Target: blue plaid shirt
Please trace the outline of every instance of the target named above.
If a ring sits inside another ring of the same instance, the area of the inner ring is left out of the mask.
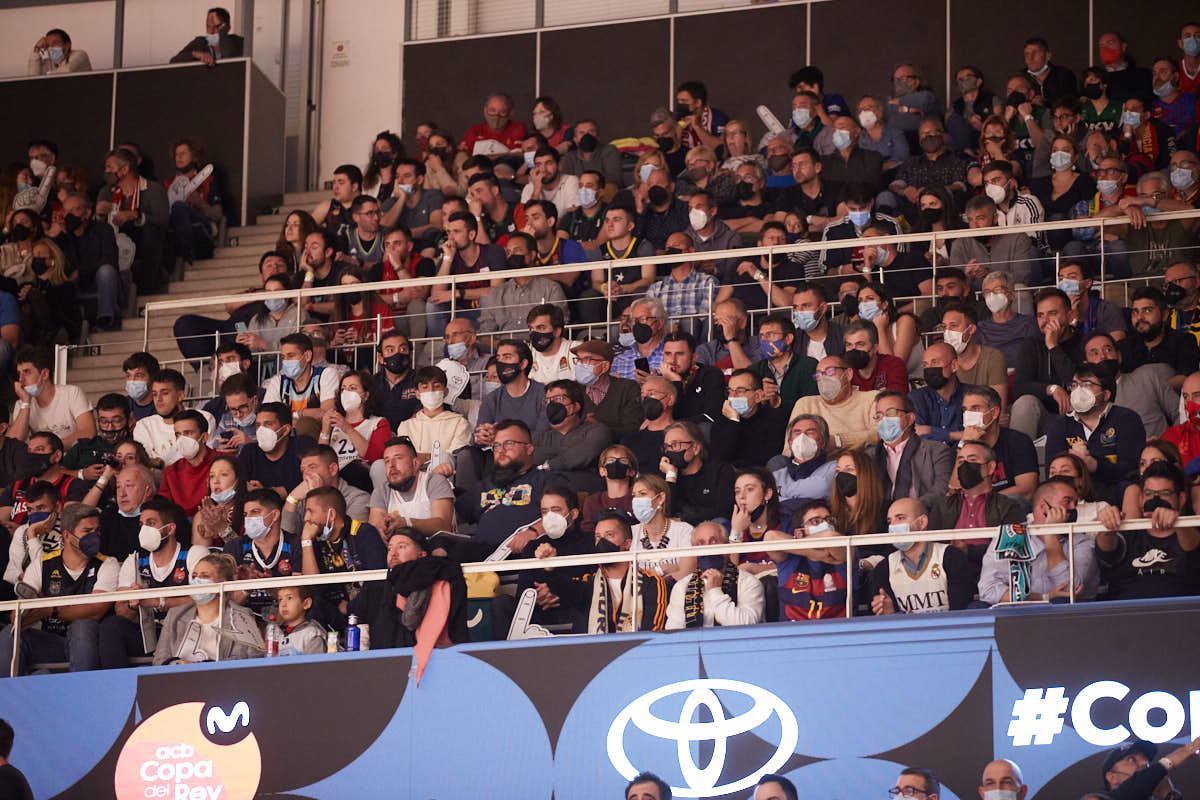
[[[716,280],[713,276],[693,268],[686,278],[680,282],[669,275],[655,282],[648,289],[645,295],[661,300],[669,318],[676,319],[685,315],[706,314],[712,300],[716,295],[719,287]]]
[[[635,360],[642,357],[636,345],[618,354],[613,360],[610,374],[621,378],[636,379],[635,368]],[[663,352],[663,344],[661,341],[647,358],[652,371],[657,371],[661,367]]]

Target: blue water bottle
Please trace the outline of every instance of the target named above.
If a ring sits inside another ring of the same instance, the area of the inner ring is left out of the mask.
[[[346,642],[345,650],[349,651],[358,651],[360,648],[360,629],[358,626],[358,620],[356,615],[351,614],[348,618],[348,625],[345,632]]]

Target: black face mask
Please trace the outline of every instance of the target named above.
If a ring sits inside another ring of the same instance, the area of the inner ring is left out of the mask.
[[[642,344],[648,343],[653,337],[653,329],[647,324],[638,322],[633,325],[632,332],[637,343]]]
[[[363,292],[353,292],[351,293],[347,293],[343,295],[347,304],[351,305],[355,305],[363,301]]]
[[[1082,89],[1081,94],[1086,98],[1094,100],[1100,98],[1102,91],[1102,85],[1099,83],[1094,83],[1090,84],[1085,84]]]
[[[28,452],[24,460],[24,471],[26,478],[31,480],[45,473],[51,467],[51,454],[43,454]]]
[[[18,243],[24,241],[30,237],[32,233],[32,229],[25,225],[18,223],[11,226],[9,237],[9,241]]]
[[[516,363],[496,362],[498,380],[503,384],[507,384],[513,382],[521,373],[520,363]]]
[[[78,229],[82,225],[85,220],[81,217],[74,214],[66,214],[64,218],[64,227],[68,230],[73,231]]]
[[[928,367],[923,370],[923,376],[927,386],[936,391],[946,386],[949,380],[943,373],[943,368],[939,367]]]
[[[35,275],[40,277],[46,273],[50,267],[48,261],[43,257],[33,257],[31,260],[31,267]]]
[[[526,267],[526,257],[520,254],[515,253],[508,256],[505,262],[506,267],[513,269],[518,269]]]
[[[657,420],[664,413],[665,409],[661,401],[656,398],[651,397],[647,397],[642,400],[642,406],[644,414],[644,418],[649,421]]]
[[[852,349],[845,352],[844,356],[848,365],[855,370],[860,370],[866,368],[870,360],[870,355],[867,351]]]
[[[752,521],[758,519],[763,513],[766,507],[766,503],[765,501],[759,504],[756,508],[751,511],[749,516]]]
[[[943,209],[937,208],[923,208],[921,211],[922,218],[926,223],[931,225],[941,221],[943,216]]]
[[[675,140],[671,137],[657,137],[656,142],[660,150],[665,152],[669,152],[673,150],[675,146]]]
[[[404,353],[396,353],[385,358],[383,363],[386,370],[397,375],[407,372],[411,366],[411,355]]]
[[[449,149],[440,147],[438,148],[430,148],[428,151],[429,154],[435,155],[443,159],[450,155]]]
[[[666,188],[658,185],[654,185],[649,188],[648,193],[648,199],[651,205],[656,206],[661,206],[667,204],[670,200],[670,194]]]
[[[607,554],[620,552],[621,548],[616,544],[606,538],[600,538],[595,541],[594,551],[599,554]]]
[[[594,152],[598,146],[598,141],[597,137],[589,133],[583,135],[580,139],[578,146],[581,152],[586,153]]]
[[[964,462],[957,467],[957,476],[961,487],[966,490],[972,489],[983,482],[982,465],[972,462]]]
[[[676,470],[683,470],[688,465],[689,459],[684,451],[668,451],[664,450],[663,455]]]
[[[1167,501],[1160,497],[1154,497],[1145,502],[1142,509],[1145,516],[1148,517],[1152,515],[1153,511],[1159,508],[1173,509],[1173,506]]]
[[[838,471],[835,476],[835,487],[838,493],[847,498],[853,497],[857,494],[858,484],[857,475],[851,473]]]
[[[783,154],[771,156],[767,159],[769,169],[774,173],[782,172],[791,163],[791,156]]]
[[[1175,283],[1169,283],[1164,286],[1163,291],[1168,304],[1173,306],[1181,303],[1187,297],[1187,290]]]
[[[1027,97],[1023,94],[1017,91],[1013,91],[1008,94],[1006,98],[1006,104],[1010,106],[1016,107],[1023,103],[1027,102]]]
[[[855,316],[858,312],[858,300],[856,295],[849,295],[841,299],[841,311],[848,316]]]
[[[377,152],[373,155],[372,162],[377,169],[383,169],[391,166],[393,162],[393,157],[391,154],[384,152]]]
[[[1118,359],[1112,358],[1103,360],[1098,364],[1109,371],[1114,377],[1118,374],[1120,366]]]
[[[555,337],[554,332],[542,332],[532,331],[529,336],[531,346],[538,352],[545,352],[551,345]]]
[[[557,401],[553,401],[547,404],[546,411],[547,420],[552,425],[557,425],[565,421],[568,416],[567,406]]]
[[[607,477],[614,480],[624,480],[628,477],[629,471],[628,465],[620,461],[614,460],[604,465],[607,473]]]
[[[1066,522],[1071,523],[1077,522],[1078,518],[1078,511],[1075,507],[1067,510]]]
[[[388,485],[390,489],[403,493],[408,492],[414,484],[416,478],[415,474],[398,482],[389,482]]]
[[[664,254],[671,255],[675,255],[683,253],[680,248],[672,247],[668,247],[664,249]]]
[[[677,120],[682,120],[690,116],[692,112],[689,106],[678,104],[675,107],[674,112]]]
[[[753,185],[751,183],[744,181],[739,181],[735,187],[734,193],[737,199],[743,201],[747,201],[751,199],[755,193]]]

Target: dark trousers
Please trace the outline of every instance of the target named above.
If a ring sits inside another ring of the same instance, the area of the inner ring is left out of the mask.
[[[130,656],[146,656],[140,625],[118,614],[112,614],[101,621],[99,633],[99,645],[100,665],[102,669],[123,668],[128,667]]]

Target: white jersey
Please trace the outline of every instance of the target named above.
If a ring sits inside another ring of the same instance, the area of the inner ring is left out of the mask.
[[[903,561],[901,551],[894,551],[888,557],[890,586],[895,599],[895,609],[897,613],[923,613],[950,610],[948,579],[944,563],[944,554],[949,545],[945,543],[930,543],[929,557],[923,568],[916,574],[911,573]]]
[[[424,471],[419,471],[413,490],[413,497],[406,501],[398,490],[388,488],[387,512],[396,513],[411,519],[429,519],[432,515],[431,501],[427,492],[428,473]]]

